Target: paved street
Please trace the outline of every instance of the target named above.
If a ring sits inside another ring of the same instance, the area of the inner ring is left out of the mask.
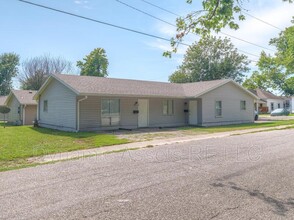
[[[203,140],[112,154],[93,157],[7,172],[0,173],[0,219],[80,219],[84,218],[97,219],[221,219],[294,219],[294,130],[274,131]]]

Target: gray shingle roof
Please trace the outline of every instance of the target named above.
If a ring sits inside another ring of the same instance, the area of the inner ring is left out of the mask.
[[[283,100],[282,98],[271,93],[267,91],[260,89],[256,89],[254,90],[250,90],[253,94],[257,95],[260,99],[264,100],[271,99],[276,99]]]
[[[169,97],[180,98],[189,97],[193,97],[199,95],[219,86],[231,81],[227,79],[225,80],[219,80],[200,82],[180,84],[163,82],[144,81],[138,80],[107,78],[100,77],[82,76],[62,74],[55,74],[54,77],[58,79],[67,85],[79,94],[88,95],[113,95],[136,96],[146,96]]]
[[[0,96],[0,106],[4,106],[4,104],[6,100],[7,96]]]
[[[36,100],[33,99],[34,95],[38,92],[37,91],[27,90],[12,90],[12,92],[20,103],[20,104],[25,105],[37,105],[37,104]]]

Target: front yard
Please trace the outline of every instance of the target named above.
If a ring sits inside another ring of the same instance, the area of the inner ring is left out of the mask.
[[[2,171],[31,165],[26,160],[31,157],[70,151],[93,148],[128,143],[129,141],[125,139],[120,139],[113,135],[109,134],[99,134],[92,132],[83,132],[79,133],[65,132],[42,128],[34,128],[30,126],[9,126],[4,129],[2,125],[0,127],[0,171]]]
[[[131,142],[155,140],[157,139],[164,140],[170,138],[184,138],[198,135],[249,129],[260,128],[273,128],[284,125],[294,128],[294,120],[288,120],[284,121],[275,121],[260,123],[236,125],[231,125],[203,128],[205,127],[186,127],[170,129],[141,129],[130,131],[117,131],[112,134],[89,132],[71,133],[73,132],[65,132],[42,128],[34,128],[30,126],[9,126],[4,129],[0,122],[0,171],[15,169],[34,165],[28,159],[32,157],[64,152],[94,148],[113,145],[123,144]]]

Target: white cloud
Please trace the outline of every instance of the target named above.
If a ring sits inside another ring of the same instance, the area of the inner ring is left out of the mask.
[[[79,5],[86,4],[89,2],[86,0],[75,0],[74,3]]]
[[[89,5],[89,1],[87,0],[76,0],[73,2],[77,5],[81,6],[86,9],[91,9],[91,7]]]

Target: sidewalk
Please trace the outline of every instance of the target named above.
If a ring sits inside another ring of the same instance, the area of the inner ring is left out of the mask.
[[[191,136],[182,137],[168,138],[164,140],[154,140],[141,142],[137,142],[119,145],[109,146],[84,150],[80,150],[76,151],[60,153],[56,154],[52,154],[39,157],[34,157],[29,159],[30,162],[39,163],[45,163],[50,162],[70,159],[83,157],[88,156],[92,156],[99,155],[107,153],[123,151],[135,149],[139,149],[143,148],[152,147],[171,144],[202,140],[214,138],[219,138],[226,137],[234,135],[240,135],[255,132],[259,132],[273,130],[284,129],[293,125],[287,125],[285,126],[281,126],[265,128],[260,128],[243,130],[239,130],[227,132],[222,132],[216,133]]]

